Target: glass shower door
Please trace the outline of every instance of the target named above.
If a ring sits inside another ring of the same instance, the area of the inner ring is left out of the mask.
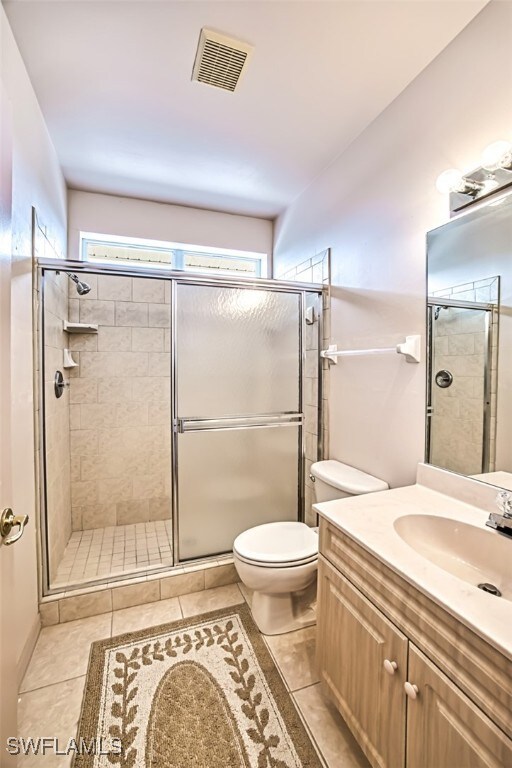
[[[229,552],[235,537],[248,527],[275,520],[296,520],[299,514],[302,447],[301,363],[302,357],[301,327],[302,317],[300,293],[221,286],[178,283],[176,287],[175,316],[174,408],[175,412],[174,437],[178,556],[180,561]]]

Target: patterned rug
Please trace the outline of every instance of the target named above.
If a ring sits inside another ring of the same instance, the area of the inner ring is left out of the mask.
[[[321,764],[290,697],[246,605],[237,606],[97,642],[92,645],[77,742],[87,754],[75,755],[74,768],[191,768],[319,768]]]

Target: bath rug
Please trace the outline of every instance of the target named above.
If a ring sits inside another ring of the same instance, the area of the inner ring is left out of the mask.
[[[321,763],[282,680],[246,605],[242,604],[167,624],[92,643],[81,716],[79,723],[74,768],[278,768],[320,768]]]

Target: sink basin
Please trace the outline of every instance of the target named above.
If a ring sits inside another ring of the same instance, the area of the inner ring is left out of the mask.
[[[481,528],[449,518],[418,514],[401,516],[394,521],[394,528],[399,536],[420,555],[447,572],[476,587],[482,583],[488,583],[498,588],[505,599],[512,600],[512,540],[486,528]]]

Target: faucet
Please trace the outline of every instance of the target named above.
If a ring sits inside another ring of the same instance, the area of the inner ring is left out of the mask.
[[[501,533],[512,537],[512,493],[505,490],[501,490],[496,497],[496,503],[501,513],[491,512],[485,524]]]

